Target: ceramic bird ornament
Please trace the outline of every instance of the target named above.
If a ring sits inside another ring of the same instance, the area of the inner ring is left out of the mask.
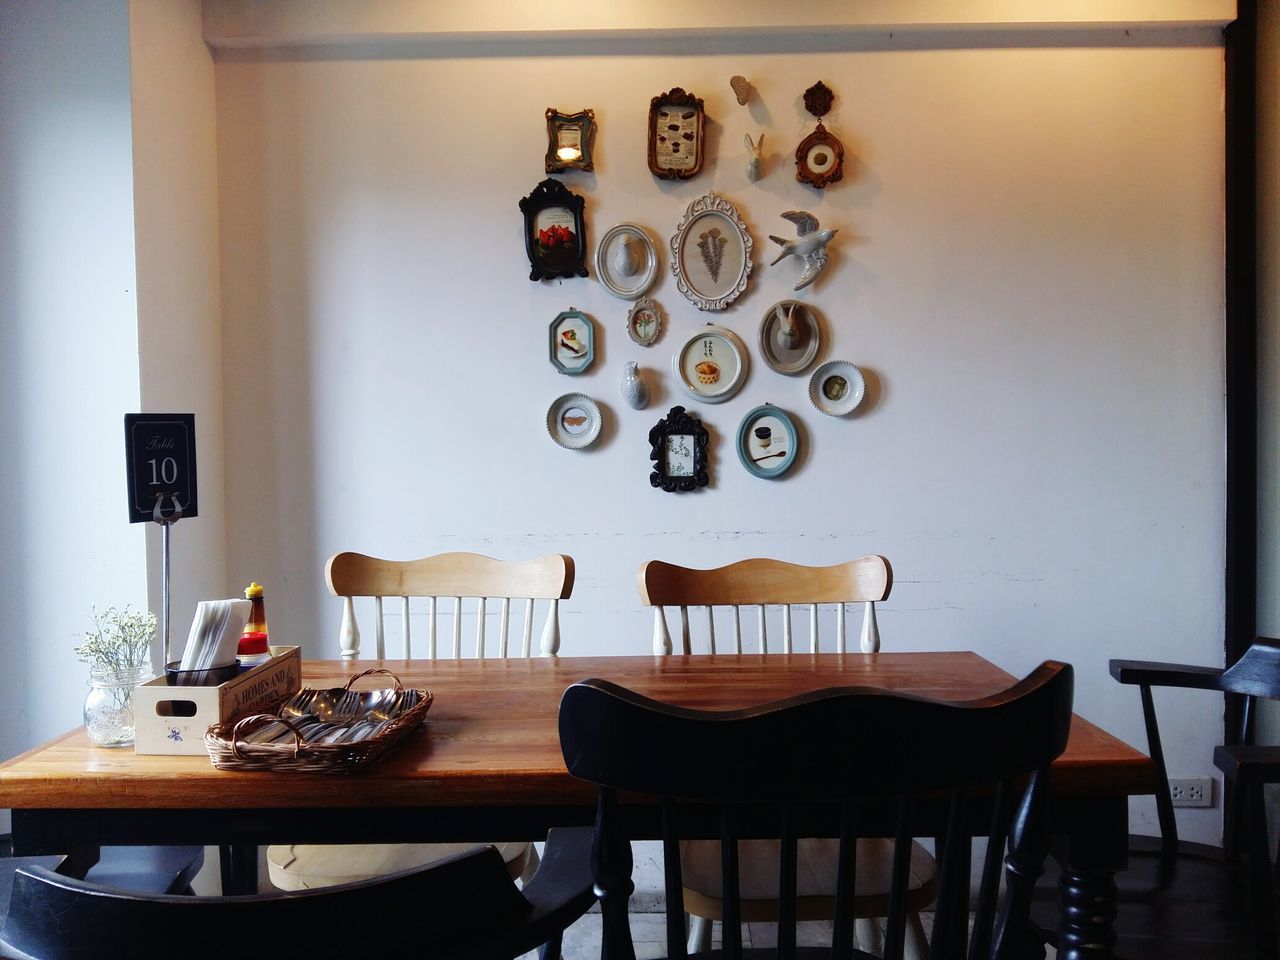
[[[828,262],[826,245],[838,231],[834,230],[819,230],[819,222],[816,217],[806,211],[788,211],[780,215],[796,225],[797,239],[790,241],[770,234],[770,239],[782,247],[782,251],[771,265],[775,265],[788,256],[794,255],[803,261],[805,268],[794,289],[799,290],[812,283]]]

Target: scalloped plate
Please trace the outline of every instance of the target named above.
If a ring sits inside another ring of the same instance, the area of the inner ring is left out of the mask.
[[[846,416],[858,407],[865,395],[865,380],[860,369],[849,361],[833,360],[821,364],[812,375],[809,382],[809,396],[812,403],[820,412],[832,416]]]
[[[548,433],[557,444],[568,449],[583,449],[592,445],[599,437],[602,426],[602,413],[594,400],[582,393],[570,393],[558,397],[549,408],[546,421]]]

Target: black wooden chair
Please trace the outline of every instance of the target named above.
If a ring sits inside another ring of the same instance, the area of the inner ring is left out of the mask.
[[[591,830],[577,828],[550,832],[539,871],[521,890],[513,884],[500,854],[490,845],[422,868],[356,883],[298,892],[226,897],[143,895],[103,887],[54,873],[58,858],[0,859],[0,956],[20,960],[154,960],[169,958],[269,957],[273,960],[425,955],[436,960],[515,957],[546,944],[549,956],[558,955],[561,932],[595,902],[589,861]]]
[[[569,773],[599,786],[593,865],[603,916],[603,960],[634,960],[627,913],[633,860],[618,791],[660,798],[665,877],[667,950],[670,958],[686,957],[679,842],[688,836],[721,838],[724,959],[743,958],[738,869],[738,839],[780,837],[778,958],[812,954],[796,947],[796,850],[800,836],[839,836],[840,852],[831,950],[821,952],[839,960],[872,956],[853,948],[852,893],[856,884],[857,836],[895,836],[894,881],[888,903],[884,957],[899,960],[903,953],[910,837],[919,831],[917,813],[946,821],[931,958],[1005,958],[1023,955],[1031,935],[1027,916],[1031,894],[1047,850],[1048,767],[1067,745],[1074,679],[1069,664],[1047,663],[1001,694],[969,702],[942,702],[860,687],[825,690],[742,711],[706,712],[661,704],[600,679],[571,685],[561,701],[559,724],[562,749]],[[977,808],[987,810],[992,838],[982,875],[970,943],[970,840]],[[997,917],[1001,849],[1008,838],[1004,897]]]
[[[1153,696],[1152,687],[1169,687],[1206,690],[1243,697],[1240,723],[1233,743],[1215,748],[1214,761],[1233,789],[1229,791],[1223,842],[1227,860],[1236,858],[1242,833],[1248,845],[1253,926],[1259,957],[1277,957],[1275,896],[1263,798],[1263,784],[1280,782],[1280,747],[1258,747],[1253,744],[1253,715],[1257,698],[1280,700],[1280,640],[1259,637],[1236,663],[1227,668],[1117,659],[1110,662],[1110,673],[1118,682],[1139,686],[1150,755],[1158,767],[1159,788],[1155,798],[1161,834],[1162,885],[1175,883],[1177,860],[1181,850]]]

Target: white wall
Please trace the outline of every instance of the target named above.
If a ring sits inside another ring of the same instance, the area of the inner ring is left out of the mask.
[[[646,653],[650,626],[633,586],[638,563],[655,556],[703,566],[760,554],[819,564],[877,551],[892,558],[898,581],[880,619],[887,649],[973,648],[1016,674],[1051,656],[1077,665],[1079,712],[1134,743],[1143,744],[1137,695],[1107,678],[1112,655],[1218,663],[1222,654],[1223,459],[1222,51],[1212,46],[1106,42],[845,52],[772,52],[760,36],[749,51],[713,56],[660,39],[628,56],[510,55],[511,45],[379,54],[376,46],[320,55],[239,53],[217,62],[229,581],[267,583],[273,634],[333,656],[340,609],[321,581],[324,557],[343,548],[402,558],[461,548],[509,558],[564,551],[577,558],[578,580],[564,620],[564,654]],[[647,351],[622,332],[626,308],[593,280],[530,284],[516,203],[541,180],[546,106],[597,110],[597,173],[563,178],[586,197],[589,241],[619,221],[638,221],[664,246],[689,201],[713,189],[737,203],[756,239],[756,272],[747,295],[727,314],[700,315],[665,275],[655,294],[669,315],[666,335]],[[713,431],[711,490],[675,497],[649,489],[646,432],[672,403],[686,403],[667,371],[679,338],[707,320],[727,324],[753,345],[761,317],[795,282],[792,264],[769,267],[769,234],[790,232],[779,213],[800,207],[841,230],[827,274],[803,296],[827,317],[830,341],[822,354],[862,364],[872,388],[860,417],[831,421],[808,406],[804,379],[777,376],[757,359],[743,393],[720,407],[689,403]],[[643,164],[648,98],[677,84],[706,97],[711,123],[708,171],[689,184],[656,183]],[[738,466],[731,438],[745,411],[770,400],[801,419],[808,453],[785,482],[757,481]],[[838,93],[830,124],[852,156],[846,182],[821,194],[795,183],[789,151],[812,126],[799,97],[819,77]],[[1165,713],[1172,774],[1206,774],[1222,707],[1208,698]],[[609,425],[597,450],[567,453],[545,436],[546,406],[568,390],[585,390],[606,406]],[[593,373],[561,377],[546,362],[546,324],[571,305],[595,317],[603,344]],[[624,361],[640,361],[658,395],[648,411],[631,412],[616,395]],[[769,172],[758,185],[744,178],[742,135],[766,131]],[[1185,811],[1182,829],[1192,839],[1216,838],[1218,812]],[[734,72],[750,77],[762,99],[739,108],[726,83]],[[1148,803],[1138,803],[1138,829],[1153,827]]]
[[[225,576],[222,391],[223,377],[218,251],[217,164],[214,71],[211,53],[203,42],[200,0],[129,0],[132,65],[134,193],[142,410],[195,413],[200,507],[198,517],[178,523],[171,531],[171,626],[175,653],[180,653],[198,600],[231,595]],[[159,615],[162,608],[161,529],[147,523],[150,607]]]
[[[0,445],[6,453],[0,475],[0,572],[6,589],[0,611],[3,663],[0,674],[0,756],[8,756],[79,723],[87,673],[71,652],[88,622],[91,604],[147,606],[143,532],[127,523],[122,413],[139,407],[139,383],[134,274],[128,8],[124,1],[87,3],[12,0],[0,5],[0,314],[3,345],[0,355]]]

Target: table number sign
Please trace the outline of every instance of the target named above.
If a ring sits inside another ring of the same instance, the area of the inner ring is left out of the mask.
[[[129,498],[129,518],[131,523],[170,520],[175,513],[185,519],[198,516],[198,501],[194,414],[125,413],[126,456]]]

